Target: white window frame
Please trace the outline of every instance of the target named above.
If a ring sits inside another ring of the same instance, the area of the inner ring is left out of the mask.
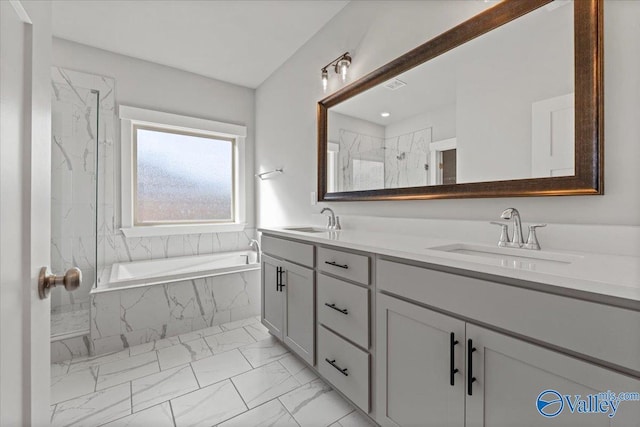
[[[135,237],[226,232],[242,231],[246,225],[245,145],[247,130],[245,126],[237,125],[123,105],[119,105],[119,117],[121,121],[121,205],[122,231],[126,237]],[[136,126],[145,126],[187,133],[197,134],[235,140],[233,157],[235,164],[233,165],[235,186],[234,203],[233,209],[235,217],[232,222],[218,223],[149,224],[141,225],[136,225],[134,216],[135,176],[134,130]]]

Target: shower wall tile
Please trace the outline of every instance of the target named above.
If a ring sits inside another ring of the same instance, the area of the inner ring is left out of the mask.
[[[91,318],[90,327],[92,339],[96,340],[103,337],[107,337],[117,335],[121,333],[120,324],[120,308],[121,304],[120,299],[121,292],[114,291],[97,294],[91,298]]]

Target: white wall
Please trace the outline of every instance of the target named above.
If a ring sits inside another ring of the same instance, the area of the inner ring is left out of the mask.
[[[117,229],[120,225],[120,182],[119,121],[115,120],[113,166],[107,165],[107,171],[102,179],[114,181],[115,188],[112,192],[105,190],[106,196],[99,209],[105,217],[105,236],[104,261],[99,260],[99,266],[118,261],[130,261],[196,254],[238,249],[248,247],[249,239],[253,235],[255,226],[254,187],[254,122],[255,90],[215,80],[172,68],[60,39],[53,38],[53,62],[55,66],[115,78],[115,105],[121,104],[247,126],[246,159],[247,229],[245,233],[227,233],[152,237],[148,238],[124,238]],[[109,218],[115,214],[115,231]],[[111,149],[107,140],[106,149]]]
[[[322,206],[310,205],[310,192],[316,191],[316,103],[324,97],[320,80],[320,68],[339,53],[349,50],[354,56],[349,81],[353,81],[447,29],[458,22],[451,16],[453,8],[466,8],[469,16],[487,5],[483,2],[440,2],[383,1],[377,2],[352,2],[256,90],[256,164],[258,168],[284,167],[285,173],[274,179],[261,182],[257,189],[258,225],[305,224]],[[442,218],[492,220],[507,206],[519,207],[525,221],[530,222],[640,225],[640,169],[637,165],[640,154],[640,54],[633,46],[640,37],[640,29],[636,17],[640,15],[640,2],[606,0],[605,5],[605,191],[607,195],[529,198],[374,202],[326,203],[339,213],[422,218]],[[334,91],[343,86],[339,78],[331,76],[329,90]]]

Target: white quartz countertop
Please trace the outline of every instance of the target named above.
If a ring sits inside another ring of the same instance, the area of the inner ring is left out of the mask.
[[[509,284],[522,285],[530,289],[535,289],[537,284],[543,290],[620,306],[640,311],[640,257],[589,253],[585,252],[552,250],[552,254],[572,260],[568,263],[560,262],[506,262],[498,258],[490,258],[432,249],[448,245],[467,243],[462,241],[411,235],[349,230],[315,232],[313,233],[288,230],[292,227],[258,228],[262,233],[320,244],[356,250],[431,264],[455,269],[466,275],[479,274],[505,278]],[[518,253],[525,257],[534,251],[522,249],[507,249],[506,253]]]

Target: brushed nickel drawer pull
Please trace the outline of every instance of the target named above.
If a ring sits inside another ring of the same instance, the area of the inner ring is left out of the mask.
[[[325,261],[325,264],[331,265],[337,267],[345,269],[347,269],[349,268],[347,264],[337,264],[336,262],[332,261]]]
[[[334,304],[324,303],[324,305],[343,314],[348,315],[348,309],[341,309],[335,306],[337,305]]]
[[[331,360],[330,360],[327,358],[324,360],[336,369],[341,373],[346,376],[348,376],[348,369],[346,368],[341,368],[335,363],[335,359]]]

